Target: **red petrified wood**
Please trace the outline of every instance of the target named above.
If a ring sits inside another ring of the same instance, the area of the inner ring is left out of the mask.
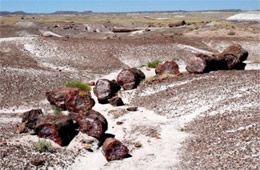
[[[124,69],[118,74],[117,79],[118,84],[124,88],[124,90],[128,90],[136,88],[139,85],[141,81],[145,79],[145,76],[143,72],[142,71],[135,68],[130,68],[132,69]]]
[[[161,74],[167,72],[169,74],[178,75],[180,74],[179,70],[179,66],[173,61],[166,61],[165,63],[157,65],[156,70],[155,68],[155,73],[157,74]]]
[[[107,161],[120,160],[127,157],[129,151],[127,147],[120,142],[120,141],[113,138],[107,138],[104,143],[102,148],[105,156],[107,160]]]
[[[111,81],[106,79],[99,79],[96,83],[95,87],[94,88],[94,93],[97,97],[99,102],[100,103],[104,104],[109,102],[107,101],[114,96],[119,91],[121,87],[119,86],[115,80]]]
[[[107,121],[103,115],[98,112],[94,111],[95,110],[91,110],[85,113],[78,113],[76,117],[76,120],[79,126],[80,131],[83,133],[85,133],[90,136],[100,139],[107,129],[108,128],[108,124]]]
[[[229,47],[219,54],[208,55],[204,54],[198,54],[191,58],[186,68],[188,72],[193,73],[202,73],[219,70],[229,70],[236,69],[241,70],[245,68],[245,64],[242,62],[246,60],[248,56],[248,52],[241,47],[240,45],[236,44]]]
[[[38,119],[37,124],[35,130],[35,132],[39,137],[51,139],[52,140],[58,144],[62,146],[67,146],[70,142],[77,134],[78,133],[76,129],[77,129],[77,125],[73,123],[73,121],[69,116],[63,115],[50,115],[46,116],[43,116]]]

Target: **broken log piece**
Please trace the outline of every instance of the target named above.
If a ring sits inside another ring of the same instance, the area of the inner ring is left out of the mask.
[[[191,73],[201,73],[205,72],[206,67],[206,63],[205,59],[195,56],[197,57],[192,57],[186,67],[186,70]],[[202,55],[204,54],[199,54]]]
[[[66,106],[68,111],[73,112],[85,112],[92,109],[93,106],[94,108],[95,103],[94,99],[91,97],[91,93],[89,91],[81,90],[77,89],[79,90],[71,91],[66,95],[65,102]]]
[[[124,104],[124,103],[120,97],[116,96],[114,96],[114,97],[108,100],[111,105],[114,106],[123,106]]]
[[[155,70],[155,73],[158,74],[162,74],[166,72],[169,74],[176,75],[180,75],[179,68],[178,64],[173,61],[167,61],[162,64],[158,64]]]
[[[76,129],[78,128],[77,124],[73,123],[73,121],[69,116],[63,115],[48,115],[46,116],[42,116],[38,119],[36,128],[35,129],[35,134],[40,137],[43,138],[47,138],[52,140],[58,144],[62,146],[67,146],[73,138],[77,135],[78,131]]]
[[[102,149],[107,160],[107,161],[120,160],[126,158],[128,156],[128,152],[129,152],[128,148],[120,142],[120,141],[113,138],[107,138],[104,143]]]
[[[129,69],[124,69],[118,74],[117,79],[117,83],[121,86],[122,86],[124,90],[128,90],[136,88],[140,83],[141,81],[145,79],[145,76],[143,72],[142,71],[135,68],[131,68]]]
[[[212,71],[223,70],[230,70],[235,69],[242,70],[244,69],[246,64],[242,62],[247,59],[248,53],[247,51],[243,49],[240,45],[232,45],[219,54],[208,55],[204,54],[197,54],[195,57],[191,58],[186,68],[188,72],[193,73],[203,73]]]
[[[65,99],[67,94],[71,91],[75,91],[79,89],[70,87],[65,87],[63,88],[62,88],[48,92],[46,92],[46,96],[47,100],[51,103],[50,104],[58,107],[63,110],[67,110],[65,103]]]
[[[113,29],[112,27],[112,32],[117,33],[126,33],[141,30],[136,28],[122,27],[114,27]]]
[[[70,87],[65,87],[63,88],[62,88],[49,92],[46,93],[47,100],[51,103],[50,104],[60,108],[63,110],[67,110],[73,112],[80,112],[80,111],[84,112],[91,109],[95,104],[94,100],[91,97],[91,93],[88,91],[82,90],[78,88]]]
[[[83,133],[96,138],[99,139],[103,136],[105,132],[108,128],[108,124],[106,118],[101,114],[100,113],[93,110],[91,110],[87,112],[83,114],[84,113],[78,113],[76,117],[76,120],[79,126],[79,130]]]
[[[30,129],[34,129],[36,125],[37,121],[42,114],[43,116],[43,113],[41,109],[34,109],[29,111],[28,111],[24,113],[23,114],[22,118],[22,122],[25,123],[25,127],[29,128]]]
[[[112,98],[112,97],[116,95],[116,94],[120,89],[121,88],[118,83],[114,80],[111,81],[106,79],[99,79],[96,83],[95,87],[94,88],[94,94],[97,96],[99,103],[104,104],[108,103],[108,100]]]
[[[168,24],[169,27],[177,27],[182,26],[186,24],[187,23],[183,20],[184,21],[179,21],[172,23]]]

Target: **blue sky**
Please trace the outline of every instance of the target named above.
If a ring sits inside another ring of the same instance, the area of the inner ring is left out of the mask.
[[[0,11],[15,11],[38,12],[53,12],[59,10],[65,10],[84,11],[91,10],[95,12],[118,12],[141,11],[152,11],[175,10],[206,10],[229,9],[236,9],[251,10],[260,9],[260,0],[0,0]]]

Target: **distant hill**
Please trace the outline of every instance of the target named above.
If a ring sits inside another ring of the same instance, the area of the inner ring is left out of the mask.
[[[88,14],[95,13],[97,12],[89,11],[81,11],[83,12],[77,11],[58,11],[51,13],[29,13],[22,11],[16,11],[12,12],[8,11],[0,11],[0,16],[17,15],[86,15]],[[210,10],[192,11],[177,10],[173,11],[145,11],[127,12],[98,12],[101,13],[164,13],[181,12],[240,12],[243,10],[237,9],[227,9],[223,10]]]

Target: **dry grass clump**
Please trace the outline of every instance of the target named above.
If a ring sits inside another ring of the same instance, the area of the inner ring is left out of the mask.
[[[33,144],[33,146],[34,150],[41,153],[44,152],[53,152],[53,149],[51,143],[47,141],[44,139],[43,140],[39,140],[39,141]]]
[[[153,60],[155,61],[148,62],[147,66],[149,67],[147,68],[156,68],[158,64],[162,63],[162,61],[160,60]]]
[[[89,91],[91,90],[91,87],[87,84],[79,81],[75,81],[73,82],[69,82],[65,83],[65,86],[68,87],[74,87],[78,88],[82,90]]]

